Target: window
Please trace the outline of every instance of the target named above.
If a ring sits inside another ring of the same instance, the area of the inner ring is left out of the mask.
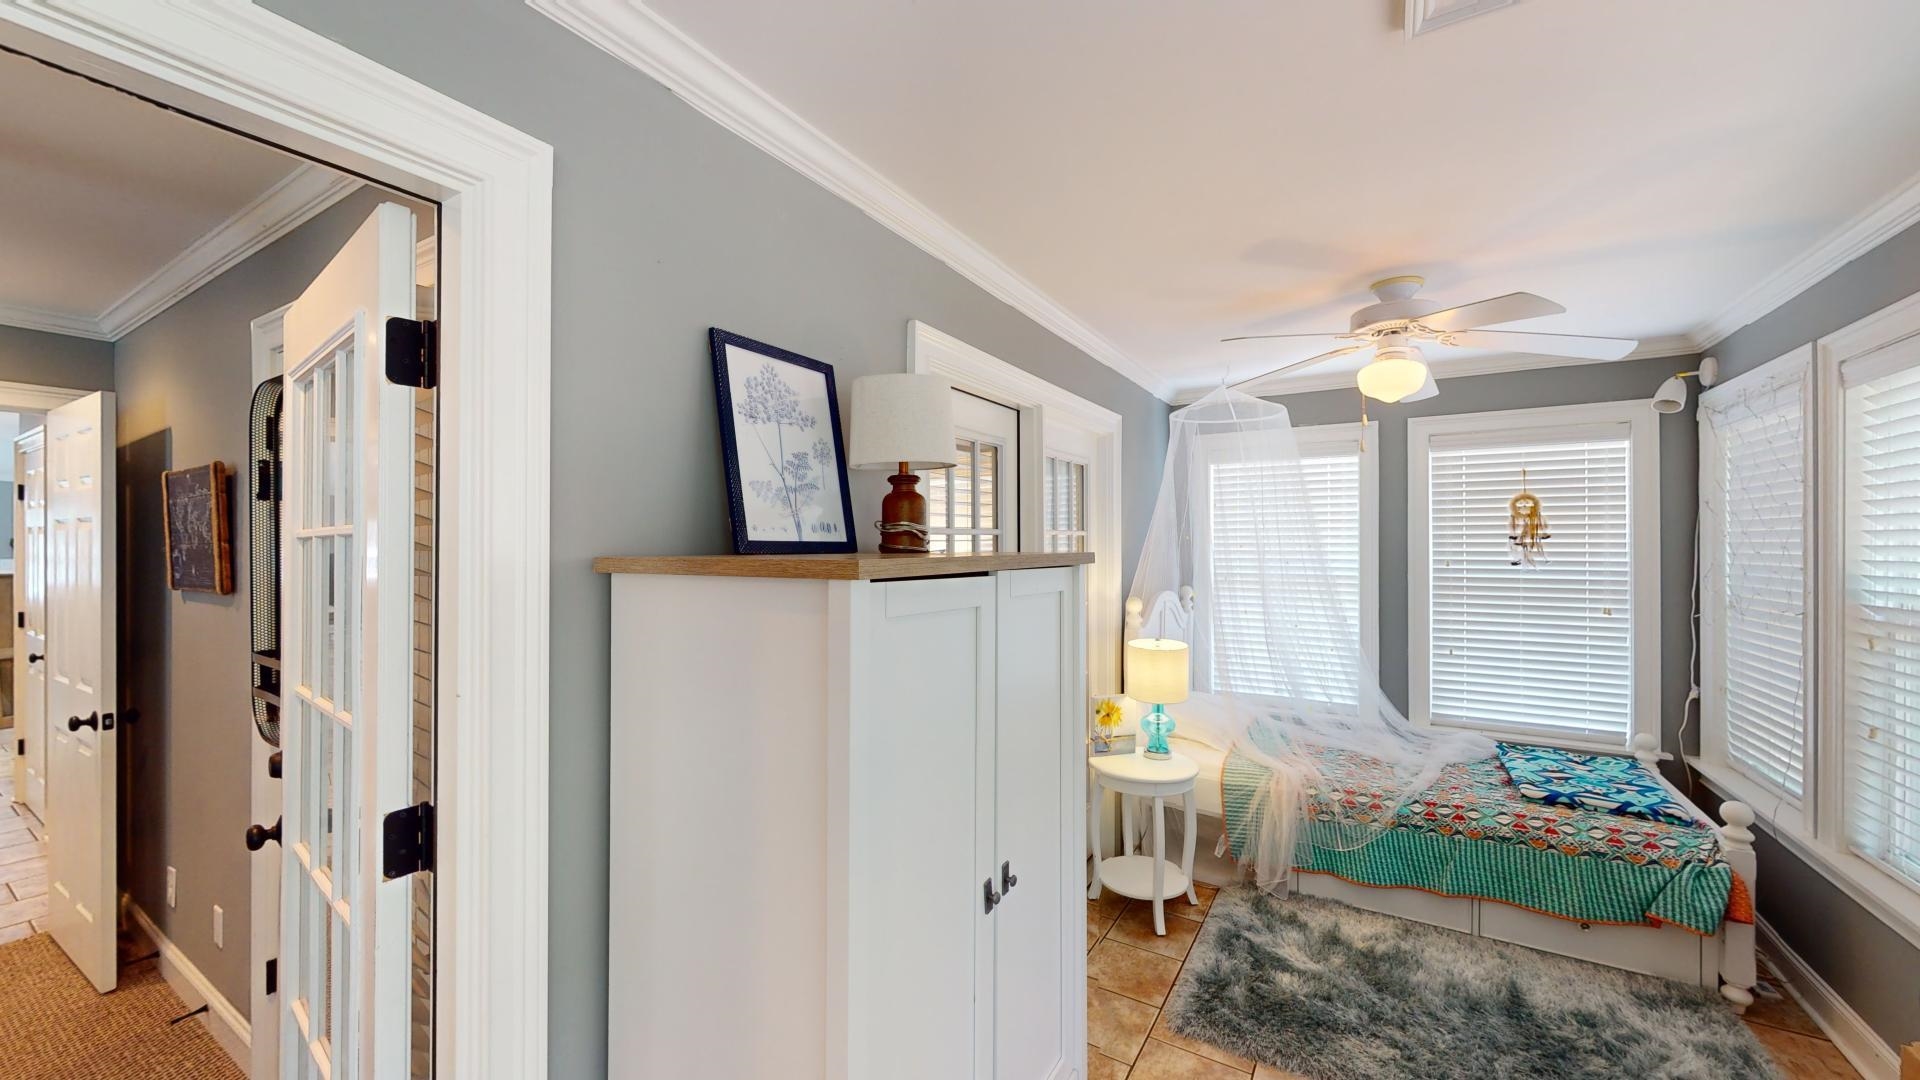
[[[979,439],[961,437],[956,439],[956,467],[931,472],[928,477],[929,551],[967,553],[1013,550],[1018,544],[1004,542],[1000,499],[1000,478],[1006,458],[1003,446]]]
[[[1087,550],[1086,493],[1086,464],[1051,454],[1046,458],[1044,488],[1044,548],[1050,552],[1082,552]]]
[[[1377,534],[1375,526],[1376,458],[1360,449],[1360,424],[1298,429],[1299,467],[1312,510],[1311,530],[1268,516],[1253,493],[1263,489],[1262,471],[1283,466],[1236,460],[1208,463],[1209,585],[1201,594],[1220,608],[1216,632],[1203,659],[1214,690],[1286,695],[1339,704],[1356,703],[1359,677],[1371,677],[1372,664],[1356,663],[1358,655],[1375,656]],[[1266,643],[1267,618],[1263,560],[1294,552],[1322,560],[1333,587],[1336,605],[1333,611],[1301,609],[1288,618],[1300,635],[1299,654],[1321,661],[1290,680]],[[1311,542],[1317,553],[1303,550]]]
[[[1920,884],[1920,338],[1912,338],[1841,369],[1844,491],[1839,510],[1843,590],[1839,596],[1836,665],[1840,672],[1840,713],[1836,738],[1841,748],[1847,843],[1853,851],[1911,883]]]
[[[1482,729],[1498,735],[1574,745],[1624,747],[1635,732],[1658,730],[1658,625],[1657,416],[1641,401],[1409,420],[1410,688],[1415,722]],[[1545,558],[1533,568],[1516,563],[1508,542],[1509,500],[1523,489],[1538,497],[1549,530]]]
[[[1698,417],[1701,443],[1699,568],[1701,627],[1702,753],[1760,783],[1796,806],[1806,791],[1809,728],[1808,657],[1811,651],[1807,560],[1808,486],[1806,472],[1810,347],[1703,393]]]

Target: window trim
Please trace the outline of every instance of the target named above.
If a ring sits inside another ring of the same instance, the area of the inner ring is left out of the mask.
[[[1527,742],[1583,750],[1622,752],[1639,733],[1659,737],[1661,710],[1659,420],[1647,399],[1409,418],[1407,423],[1408,483],[1408,647],[1409,719],[1418,726],[1431,727],[1431,677],[1430,446],[1434,437],[1494,433],[1525,439],[1530,434],[1562,436],[1571,428],[1628,425],[1630,592],[1634,616],[1631,634],[1631,667],[1635,679],[1629,728],[1623,741],[1566,738],[1535,732],[1496,731],[1492,734],[1526,738]],[[1442,727],[1489,731],[1478,726],[1446,724]]]
[[[1088,635],[1088,689],[1094,696],[1117,696],[1121,689],[1121,655],[1124,610],[1123,557],[1123,423],[1120,415],[918,320],[908,323],[909,366],[913,372],[940,374],[957,389],[1019,410],[1020,446],[1037,448],[1038,453],[1020,454],[1021,485],[1018,550],[1037,551],[1043,548],[1044,457],[1053,451],[1049,434],[1063,429],[1083,433],[1093,440],[1092,481],[1088,486],[1088,549],[1097,556],[1087,571]]]
[[[1817,699],[1820,692],[1816,658],[1819,637],[1816,491],[1820,490],[1813,447],[1819,397],[1812,344],[1806,344],[1702,393],[1702,404],[1730,398],[1795,372],[1805,380],[1803,402],[1803,452],[1805,459],[1806,496],[1803,511],[1803,667],[1805,727],[1802,787],[1809,793],[1819,790],[1817,774],[1822,755],[1818,750]],[[1747,770],[1729,755],[1724,702],[1711,675],[1718,671],[1725,632],[1718,607],[1702,583],[1698,601],[1699,637],[1700,752],[1693,760],[1710,763],[1716,772],[1738,776],[1748,797],[1741,798],[1755,808],[1774,807],[1771,816],[1804,828],[1807,808],[1803,797],[1794,797],[1782,787]],[[1699,491],[1706,491],[1708,470],[1714,466],[1715,445],[1703,412],[1699,414]],[[1718,527],[1696,507],[1698,527],[1695,578],[1699,581],[1700,552],[1714,550],[1720,539]]]
[[[1846,439],[1843,370],[1848,364],[1920,336],[1920,293],[1913,294],[1816,342],[1816,423],[1812,435],[1817,473],[1816,521],[1818,620],[1815,656],[1818,689],[1815,728],[1817,786],[1814,793],[1813,839],[1827,851],[1830,868],[1860,864],[1899,891],[1920,920],[1920,885],[1897,875],[1849,849],[1845,764],[1846,728],[1844,709],[1845,661],[1845,559]]]

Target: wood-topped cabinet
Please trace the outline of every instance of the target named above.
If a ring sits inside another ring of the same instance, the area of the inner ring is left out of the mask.
[[[789,1077],[1056,1080],[1085,1076],[1084,809],[1085,555],[1064,555],[921,560],[925,576],[851,571],[839,562],[799,577],[791,560],[768,559],[769,577],[742,576],[750,556],[709,574],[683,568],[633,572],[637,560],[602,561],[613,579],[609,1063],[613,1076]]]

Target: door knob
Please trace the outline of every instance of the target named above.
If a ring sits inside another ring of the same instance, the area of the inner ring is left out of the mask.
[[[282,751],[276,751],[271,754],[267,764],[267,772],[270,777],[276,779],[282,778],[283,772]]]
[[[69,717],[67,725],[70,732],[76,732],[83,727],[89,727],[98,730],[100,725],[100,717],[97,711],[84,718],[76,716]]]
[[[270,839],[277,844],[281,842],[282,824],[283,818],[278,818],[270,828],[255,824],[248,826],[245,835],[245,844],[249,851],[259,852]]]
[[[27,656],[27,661],[30,665],[41,661],[45,659],[44,654],[30,652]]]

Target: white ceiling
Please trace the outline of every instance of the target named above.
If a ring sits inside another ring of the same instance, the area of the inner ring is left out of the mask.
[[[277,150],[12,54],[0,54],[0,101],[32,104],[32,108],[0,108],[0,322],[112,339],[217,272],[286,228],[289,217],[315,212],[357,183],[310,166]]]
[[[1529,1],[1408,41],[1395,3],[1037,4],[1022,0],[907,5],[894,0],[649,0],[653,11],[1025,279],[1169,390],[1251,375],[1322,348],[1214,344],[1231,333],[1340,330],[1374,278],[1407,271],[1428,277],[1427,296],[1456,303],[1522,289],[1562,302],[1569,313],[1509,328],[1646,338],[1654,350],[1679,351],[1726,333],[1738,301],[1920,175],[1920,5],[1907,0]]]

